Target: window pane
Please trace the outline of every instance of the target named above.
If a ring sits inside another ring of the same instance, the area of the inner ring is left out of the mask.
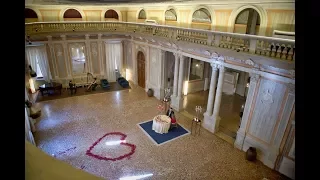
[[[191,59],[190,71],[189,80],[189,81],[194,80],[199,80],[203,79],[204,67],[204,62],[199,60]]]
[[[86,64],[85,49],[85,45],[82,43],[72,43],[74,44],[70,44],[70,48],[72,63],[72,69],[73,75],[79,75],[85,73],[86,73]]]
[[[37,71],[36,69],[37,77],[41,78],[39,77],[43,77],[40,67],[38,61],[37,63]]]

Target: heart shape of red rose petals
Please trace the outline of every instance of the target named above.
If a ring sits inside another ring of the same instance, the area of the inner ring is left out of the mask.
[[[136,147],[136,145],[124,142],[121,142],[120,145],[122,145],[127,146],[131,148],[131,151],[128,153],[115,158],[104,157],[96,154],[94,154],[91,152],[96,145],[104,138],[107,136],[113,135],[117,135],[121,137],[120,140],[125,140],[127,136],[127,135],[120,132],[112,132],[104,135],[100,138],[94,143],[90,146],[90,148],[86,151],[86,155],[93,157],[100,160],[111,161],[115,161],[123,159],[127,157],[129,157],[133,154],[134,154]]]

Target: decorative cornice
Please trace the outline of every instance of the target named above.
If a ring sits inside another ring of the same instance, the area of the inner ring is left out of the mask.
[[[282,76],[294,78],[295,76],[295,70],[288,70],[280,68],[278,68],[273,66],[265,65],[260,65],[259,70],[266,72],[268,72],[273,74],[277,74]]]

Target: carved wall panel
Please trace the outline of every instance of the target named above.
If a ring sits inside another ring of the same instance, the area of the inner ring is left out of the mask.
[[[66,66],[64,53],[62,44],[55,44],[54,46],[54,50],[57,63],[57,67],[59,74],[59,78],[66,78],[67,76],[67,70]]]
[[[260,86],[259,89],[255,103],[254,108],[250,122],[249,130],[249,134],[263,141],[268,144],[270,144],[272,139],[273,134],[275,129],[275,126],[278,125],[279,115],[284,97],[286,89],[285,85],[274,81],[262,78],[260,82]]]
[[[48,61],[51,75],[51,77],[55,77],[56,76],[54,66],[54,61],[52,55],[51,57],[51,53],[50,48],[48,44],[46,44],[46,48]]]
[[[154,48],[150,48],[150,65],[149,63],[150,69],[150,74],[149,83],[156,87],[160,86],[161,81],[161,75],[160,77],[161,71],[161,67],[160,69],[161,63],[161,53],[160,55],[161,50]]]
[[[94,74],[100,74],[100,67],[99,58],[98,47],[98,43],[96,42],[91,42],[90,46],[91,48],[91,59],[90,59],[92,62],[92,69]]]
[[[130,42],[126,43],[124,49],[126,60],[126,67],[129,69],[133,69],[133,62],[131,56],[132,58],[132,44],[133,43]]]

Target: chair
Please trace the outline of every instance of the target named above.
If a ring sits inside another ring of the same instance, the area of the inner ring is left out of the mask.
[[[69,81],[69,88],[71,95],[76,94],[77,90],[76,84],[74,83],[71,82],[73,81]]]
[[[119,77],[117,80],[121,87],[122,86],[124,88],[130,87],[129,86],[129,82],[123,77]]]
[[[101,87],[107,89],[111,88],[110,87],[110,85],[107,79],[102,79],[100,80],[101,84]]]

